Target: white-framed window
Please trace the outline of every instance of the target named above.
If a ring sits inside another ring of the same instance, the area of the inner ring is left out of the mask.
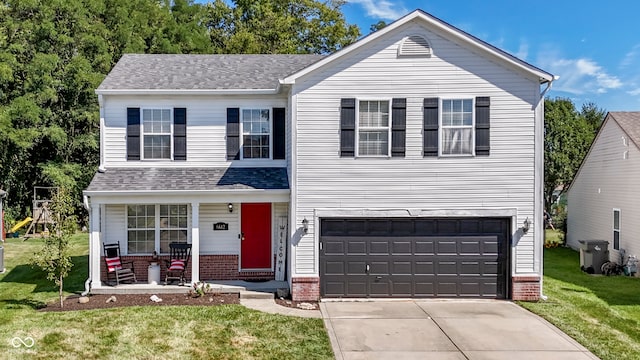
[[[169,242],[187,242],[188,238],[188,205],[184,204],[158,204],[150,205],[134,204],[132,205],[127,205],[127,254],[151,254],[154,250],[160,254],[165,254],[169,253]]]
[[[620,248],[620,209],[613,209],[613,249],[615,250],[619,250]]]
[[[143,139],[142,143],[143,149],[143,159],[172,159],[171,151],[172,147],[172,113],[171,109],[155,108],[142,109],[142,117]]]
[[[243,159],[271,159],[272,132],[271,119],[271,114],[269,109],[242,109],[242,134],[241,155]]]
[[[359,100],[358,105],[357,138],[357,156],[389,156],[390,152],[390,108],[388,100]]]
[[[473,155],[474,147],[474,125],[473,98],[466,99],[442,99],[441,124],[441,155],[445,156],[450,155],[458,156],[463,155]]]

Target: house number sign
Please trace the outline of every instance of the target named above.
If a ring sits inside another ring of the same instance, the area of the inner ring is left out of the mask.
[[[228,223],[220,222],[213,224],[213,229],[214,231],[221,230],[228,230],[229,228],[229,227]]]

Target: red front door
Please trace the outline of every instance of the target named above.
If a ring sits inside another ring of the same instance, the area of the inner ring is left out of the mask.
[[[271,269],[272,246],[271,245],[271,203],[241,203],[241,269]]]

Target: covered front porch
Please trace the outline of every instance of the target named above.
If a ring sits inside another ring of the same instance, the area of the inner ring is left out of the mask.
[[[176,181],[169,181],[157,189],[147,190],[139,188],[144,181],[137,180],[125,189],[105,190],[105,178],[122,177],[124,173],[141,171],[140,178],[157,177],[157,172],[170,172],[176,169],[111,169],[104,173],[98,173],[85,193],[85,204],[90,211],[90,284],[92,292],[112,292],[116,289],[131,289],[137,287],[141,290],[173,289],[175,282],[165,286],[165,275],[170,264],[169,243],[189,243],[190,255],[185,265],[184,278],[187,286],[202,281],[228,286],[220,281],[247,281],[257,284],[264,281],[284,281],[286,277],[286,264],[289,227],[289,192],[285,169],[260,169],[241,169],[240,173],[247,175],[241,183],[220,185],[222,174],[215,180],[216,172],[209,172],[209,180],[217,184],[206,190],[206,181],[192,189],[176,189]],[[119,256],[123,266],[130,266],[136,277],[135,284],[114,284],[105,261],[104,244],[119,244]],[[153,271],[149,268],[152,263],[158,264]],[[262,188],[255,187],[257,181]]]

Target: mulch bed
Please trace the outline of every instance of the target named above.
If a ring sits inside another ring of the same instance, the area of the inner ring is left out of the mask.
[[[239,294],[215,293],[209,294],[199,297],[193,297],[188,294],[171,294],[155,294],[163,300],[160,302],[154,302],[150,300],[151,294],[118,294],[114,295],[106,294],[89,295],[89,303],[79,303],[79,295],[73,295],[66,298],[62,309],[58,301],[49,303],[39,311],[66,311],[98,309],[134,306],[158,306],[181,305],[211,306],[229,304],[239,304]],[[116,302],[106,302],[111,296],[115,296]]]

